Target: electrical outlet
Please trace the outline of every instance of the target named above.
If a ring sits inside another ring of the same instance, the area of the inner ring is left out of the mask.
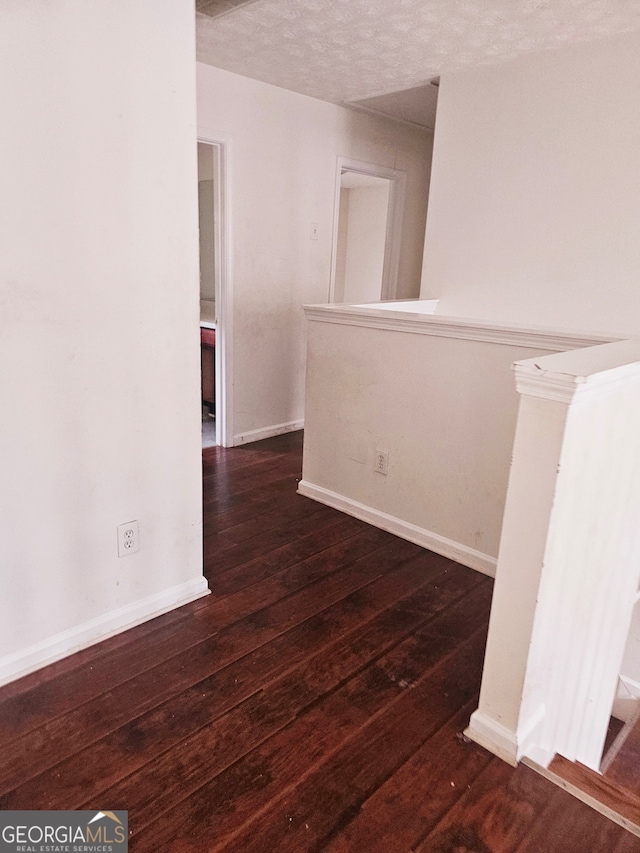
[[[387,451],[377,449],[375,452],[374,465],[374,471],[387,476],[388,470],[389,455]]]
[[[137,519],[118,526],[117,529],[118,551],[118,556],[123,557],[138,552],[140,548],[139,537],[139,525]]]

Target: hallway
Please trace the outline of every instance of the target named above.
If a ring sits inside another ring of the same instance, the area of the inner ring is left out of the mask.
[[[128,808],[133,853],[168,851],[387,853],[414,851],[564,853],[640,851],[639,840],[524,766],[512,768],[459,736],[477,702],[492,586],[491,579],[296,494],[301,465],[301,432],[231,449],[215,447],[203,451],[205,568],[212,594],[0,689],[0,809]]]

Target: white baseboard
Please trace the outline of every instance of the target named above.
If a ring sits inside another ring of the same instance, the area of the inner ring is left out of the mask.
[[[201,577],[173,587],[134,603],[127,605],[70,629],[13,654],[0,659],[0,686],[6,684],[45,666],[171,610],[209,594],[206,578]]]
[[[469,725],[464,732],[465,736],[513,766],[517,766],[518,760],[517,739],[515,733],[483,714],[480,710],[476,710],[471,717]]]
[[[544,745],[544,727],[547,714],[546,704],[542,701],[525,721],[519,720],[517,738],[517,756],[519,761],[525,757],[546,768],[555,755],[555,750],[550,750]]]
[[[304,428],[304,420],[290,421],[292,422],[283,423],[245,432],[234,435],[234,446],[245,444],[284,434],[293,431],[297,431]]]
[[[365,521],[372,525],[412,542],[489,576],[495,577],[497,560],[478,551],[415,525],[327,489],[303,480],[298,483],[298,493]]]

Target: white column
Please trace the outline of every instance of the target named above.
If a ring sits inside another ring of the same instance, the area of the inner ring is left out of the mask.
[[[595,768],[599,765],[640,571],[640,342],[625,341],[516,363],[516,382],[521,398],[498,561],[495,590],[480,701],[466,734],[513,764],[525,754],[545,765],[556,752]]]

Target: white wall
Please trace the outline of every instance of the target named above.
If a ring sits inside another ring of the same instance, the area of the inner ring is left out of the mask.
[[[421,295],[441,297],[439,313],[631,334],[640,334],[640,242],[638,228],[640,217],[640,117],[637,82],[640,78],[640,33],[634,33],[520,58],[510,62],[441,76]]]
[[[203,592],[201,548],[196,152],[193,7],[189,0],[130,0],[125,4],[60,0],[52,5],[30,0],[8,0],[0,5],[0,145],[2,162],[0,196],[0,385],[2,404],[0,423],[0,680],[5,680],[117,629]],[[140,553],[117,558],[116,525],[134,519],[140,521]]]
[[[417,296],[419,290],[432,134],[411,129],[398,123],[346,109],[198,63],[198,122],[201,128],[232,136],[231,195],[234,313],[234,429],[238,442],[277,425],[300,423],[303,417],[305,344],[302,304],[328,301],[336,167],[338,155],[408,172],[405,225],[399,275],[399,297]],[[311,222],[319,223],[319,240],[310,240]]]
[[[349,188],[348,225],[344,294],[344,301],[352,303],[375,301],[381,298],[382,278],[384,263],[390,183],[386,181],[382,186],[368,186]]]
[[[442,538],[458,549],[461,562],[474,559],[490,573],[495,565],[509,468],[510,449],[517,411],[517,396],[511,381],[510,363],[535,351],[476,342],[351,326],[310,322],[303,480]],[[372,470],[376,449],[389,452],[389,473],[385,477]]]
[[[640,221],[640,112],[638,108],[638,81],[640,77],[640,36],[637,32],[520,58],[511,62],[441,77],[421,293],[422,297],[440,297],[438,313],[634,335],[640,334],[640,241],[637,228]],[[640,674],[640,620],[635,620],[622,673],[635,682]]]
[[[518,407],[518,400],[511,367],[514,361],[593,342],[574,337],[563,340],[544,335],[457,321],[432,315],[405,315],[401,311],[365,310],[352,306],[320,306],[307,309],[309,319],[305,440],[301,492],[492,575],[497,558]],[[388,451],[388,473],[385,477],[373,470],[376,450]]]

